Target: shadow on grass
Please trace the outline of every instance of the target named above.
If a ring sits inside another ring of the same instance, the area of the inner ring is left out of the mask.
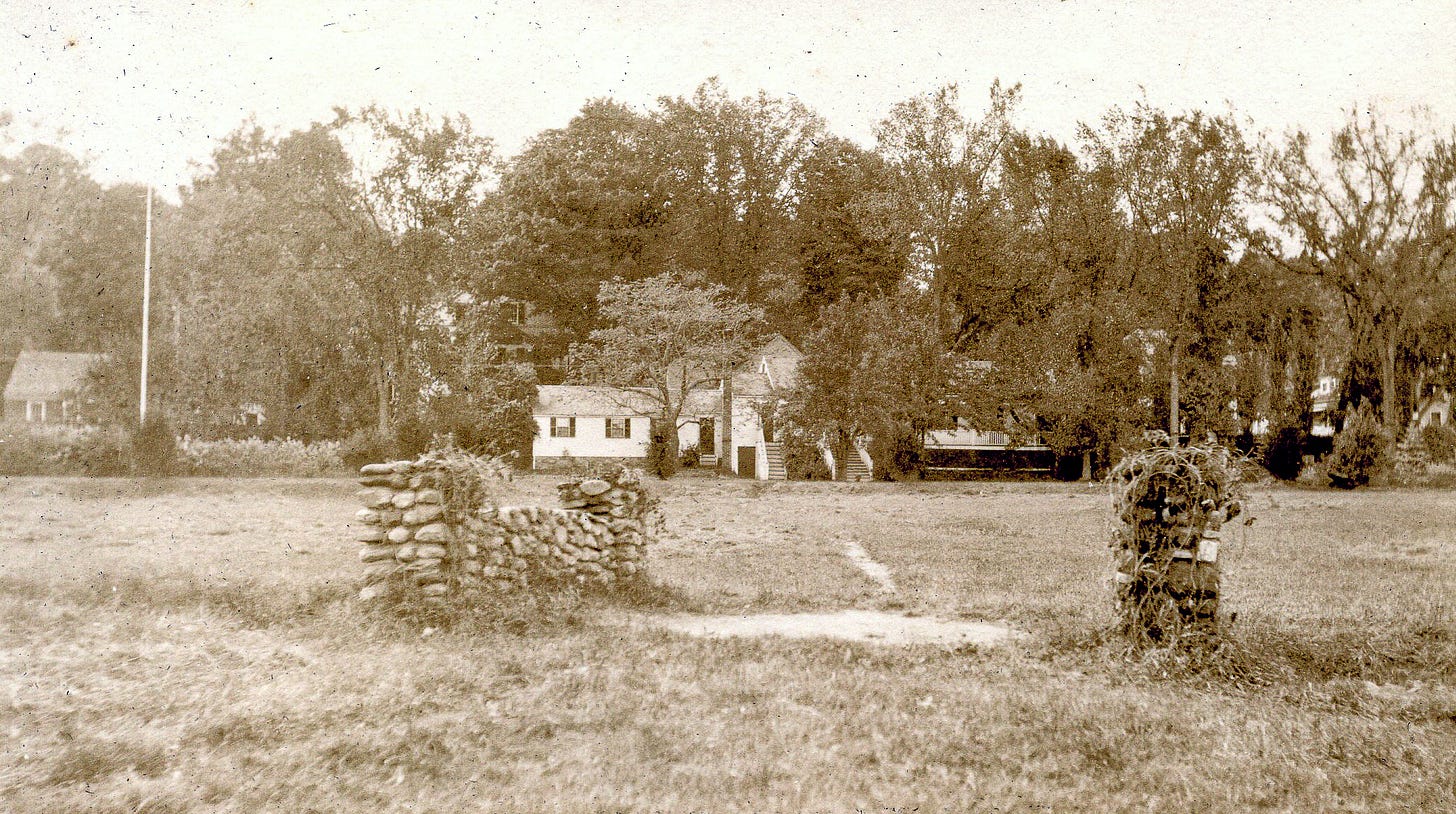
[[[57,602],[85,608],[111,607],[144,609],[161,612],[200,611],[232,619],[245,628],[266,628],[279,625],[294,625],[325,615],[353,595],[350,589],[336,585],[316,585],[299,588],[249,581],[220,584],[202,581],[188,574],[163,574],[150,577],[133,576],[78,582],[54,583],[0,575],[0,593],[12,598]]]
[[[1254,688],[1328,682],[1343,679],[1385,683],[1406,683],[1414,681],[1450,681],[1456,678],[1456,613],[1435,608],[1420,616],[1382,627],[1333,631],[1327,628],[1297,628],[1262,622],[1232,624],[1217,642],[1135,649],[1109,628],[1063,627],[1053,632],[1046,642],[1045,658],[1117,664],[1138,678],[1183,681],[1240,688]]]
[[[388,632],[393,628],[416,632],[425,627],[467,635],[474,633],[506,633],[518,636],[543,635],[584,628],[590,620],[614,609],[674,613],[700,612],[704,603],[682,591],[645,577],[620,580],[609,585],[536,576],[528,587],[502,591],[482,590],[434,600],[422,600],[413,592],[396,585],[369,605],[378,611],[371,615]]]

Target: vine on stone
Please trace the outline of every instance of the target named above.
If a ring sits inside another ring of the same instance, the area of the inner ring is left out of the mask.
[[[1218,554],[1222,525],[1243,512],[1242,476],[1238,458],[1222,447],[1203,446],[1169,447],[1164,436],[1162,444],[1125,456],[1108,476],[1115,511],[1120,522],[1111,544],[1117,553],[1116,598],[1120,612],[1120,631],[1134,646],[1216,642],[1219,632],[1220,576]]]

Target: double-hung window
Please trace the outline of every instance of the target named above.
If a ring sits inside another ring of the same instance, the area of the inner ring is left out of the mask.
[[[631,437],[631,418],[606,418],[605,437],[611,439],[626,439]]]
[[[575,437],[575,416],[571,417],[551,417],[551,437],[556,438],[570,438]]]

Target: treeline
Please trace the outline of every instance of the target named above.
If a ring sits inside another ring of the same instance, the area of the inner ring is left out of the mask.
[[[993,85],[985,105],[963,104],[954,86],[915,96],[887,110],[871,149],[832,135],[819,115],[794,99],[731,96],[714,82],[641,110],[610,100],[592,100],[565,126],[537,134],[517,156],[505,157],[465,119],[359,109],[284,135],[247,123],[231,134],[155,224],[154,392],[173,420],[198,433],[222,432],[242,400],[265,405],[269,431],[303,438],[396,437],[452,427],[465,434],[508,427],[479,445],[509,447],[538,370],[498,352],[509,331],[497,304],[519,299],[552,319],[557,333],[535,339],[537,363],[560,357],[603,325],[598,296],[603,281],[651,279],[665,273],[763,311],[766,327],[799,342],[864,397],[838,409],[875,413],[910,436],[953,415],[1041,434],[1059,453],[1103,452],[1130,433],[1161,425],[1234,438],[1264,421],[1273,433],[1308,429],[1311,391],[1321,372],[1342,377],[1341,405],[1369,401],[1398,430],[1424,387],[1451,383],[1456,335],[1456,157],[1451,134],[1357,110],[1337,133],[1266,136],[1243,129],[1231,115],[1168,112],[1139,103],[1113,109],[1067,144],[1016,127],[1019,88]],[[32,145],[6,155],[0,168],[3,286],[15,318],[0,326],[0,357],[24,346],[109,352],[114,383],[103,403],[120,418],[136,411],[129,377],[138,348],[143,189],[96,185],[81,162],[50,146]],[[873,362],[876,340],[916,349]]]

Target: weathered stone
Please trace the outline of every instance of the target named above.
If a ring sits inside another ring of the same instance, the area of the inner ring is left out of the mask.
[[[401,523],[403,513],[399,510],[389,506],[388,507],[377,509],[379,517],[378,524],[382,526],[389,527],[397,525]]]
[[[380,517],[379,509],[361,509],[356,512],[355,521],[361,524],[378,524]]]
[[[569,535],[565,528],[558,526],[552,532],[552,540],[559,546],[563,546],[569,543]]]
[[[437,489],[431,488],[418,490],[416,502],[422,504],[439,504],[443,503],[443,493]]]
[[[607,493],[612,488],[612,484],[606,480],[598,479],[589,479],[581,482],[577,487],[580,492],[590,497],[593,497]]]
[[[386,593],[388,589],[387,585],[379,583],[368,585],[361,589],[358,595],[359,600],[366,602],[370,602],[380,598]]]
[[[449,542],[453,536],[450,527],[443,523],[436,522],[426,525],[415,532],[415,539],[420,542],[427,543],[440,543]]]
[[[393,462],[389,466],[392,473],[410,475],[414,469],[414,461],[402,460]]]
[[[386,488],[364,488],[355,493],[356,498],[365,508],[376,509],[389,505],[394,496],[394,492]]]
[[[443,507],[439,505],[417,505],[403,513],[403,522],[408,525],[421,525],[432,522],[443,515],[444,511]]]
[[[385,540],[385,531],[381,528],[377,526],[364,526],[358,528],[355,533],[355,538],[358,542],[371,543],[381,542]]]
[[[483,566],[479,560],[469,559],[461,563],[462,570],[467,573],[478,574],[483,570]]]
[[[383,560],[393,560],[398,550],[398,546],[390,545],[368,545],[362,548],[360,552],[360,560],[364,563],[370,563]]]
[[[400,544],[408,542],[413,535],[410,528],[403,526],[396,526],[388,531],[388,540],[393,543]]]
[[[387,475],[393,472],[390,464],[386,463],[373,463],[364,465],[359,471],[360,476]]]
[[[416,559],[417,544],[409,543],[401,546],[396,553],[396,561],[408,563]]]
[[[364,581],[367,583],[377,582],[388,578],[396,574],[399,567],[394,561],[378,561],[364,564]]]
[[[409,509],[416,503],[416,493],[410,489],[392,494],[390,502],[398,509]]]
[[[420,590],[423,595],[429,597],[437,597],[445,595],[448,591],[448,587],[443,583],[435,583],[423,586]]]
[[[391,486],[392,476],[388,475],[374,475],[370,476],[358,477],[357,482],[361,485],[367,487],[387,487]]]
[[[447,548],[443,545],[431,543],[423,543],[416,546],[416,554],[419,559],[439,559],[445,557],[447,553]]]

